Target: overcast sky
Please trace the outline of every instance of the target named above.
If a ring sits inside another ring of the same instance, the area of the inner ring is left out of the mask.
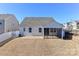
[[[46,3],[40,4],[41,3],[37,4],[39,3],[36,4],[32,3],[34,4],[30,3],[26,4],[28,3],[23,4],[25,3],[22,4],[21,2],[21,4],[17,3],[18,4],[13,3],[15,4],[11,3],[13,4],[9,3],[5,3],[7,4],[0,4],[0,14],[4,13],[7,14],[7,13],[16,15],[16,17],[20,23],[22,21],[24,17],[29,16],[51,16],[52,17],[57,21],[61,23],[65,23],[71,20],[79,20],[79,4],[67,4],[69,3],[65,4],[59,4],[53,3],[49,4],[51,3],[47,4]]]

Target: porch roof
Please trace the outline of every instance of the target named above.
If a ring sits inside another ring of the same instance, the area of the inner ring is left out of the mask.
[[[63,28],[63,25],[57,22],[53,22],[53,23],[48,24],[45,26],[43,27],[46,28]]]

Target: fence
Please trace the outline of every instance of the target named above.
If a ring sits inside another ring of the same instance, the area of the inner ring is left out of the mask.
[[[5,41],[7,39],[11,38],[12,37],[11,33],[12,35],[12,32],[6,32],[8,33],[4,33],[0,35],[0,42]]]
[[[1,42],[13,37],[18,37],[19,33],[19,31],[16,31],[12,32],[8,32],[1,34],[0,35],[0,42]]]
[[[19,36],[19,31],[13,31],[12,33],[12,37],[15,38]]]

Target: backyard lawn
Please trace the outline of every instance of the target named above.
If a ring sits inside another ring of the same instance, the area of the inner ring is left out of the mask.
[[[50,56],[57,55],[55,56],[60,55],[79,55],[79,42],[78,38],[74,38],[73,40],[69,40],[55,39],[38,39],[40,38],[34,39],[32,38],[28,39],[25,37],[19,37],[21,38],[17,38],[10,41],[1,47],[0,48],[0,55],[8,55],[12,56],[10,55],[15,56]]]

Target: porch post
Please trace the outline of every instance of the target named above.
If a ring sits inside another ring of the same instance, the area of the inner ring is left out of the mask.
[[[45,39],[44,32],[44,28],[42,28],[43,32],[42,30],[43,34],[43,38]]]
[[[49,30],[49,35],[47,36],[50,36],[50,27]]]
[[[63,29],[62,27],[62,31],[61,36],[63,40],[64,33]]]

